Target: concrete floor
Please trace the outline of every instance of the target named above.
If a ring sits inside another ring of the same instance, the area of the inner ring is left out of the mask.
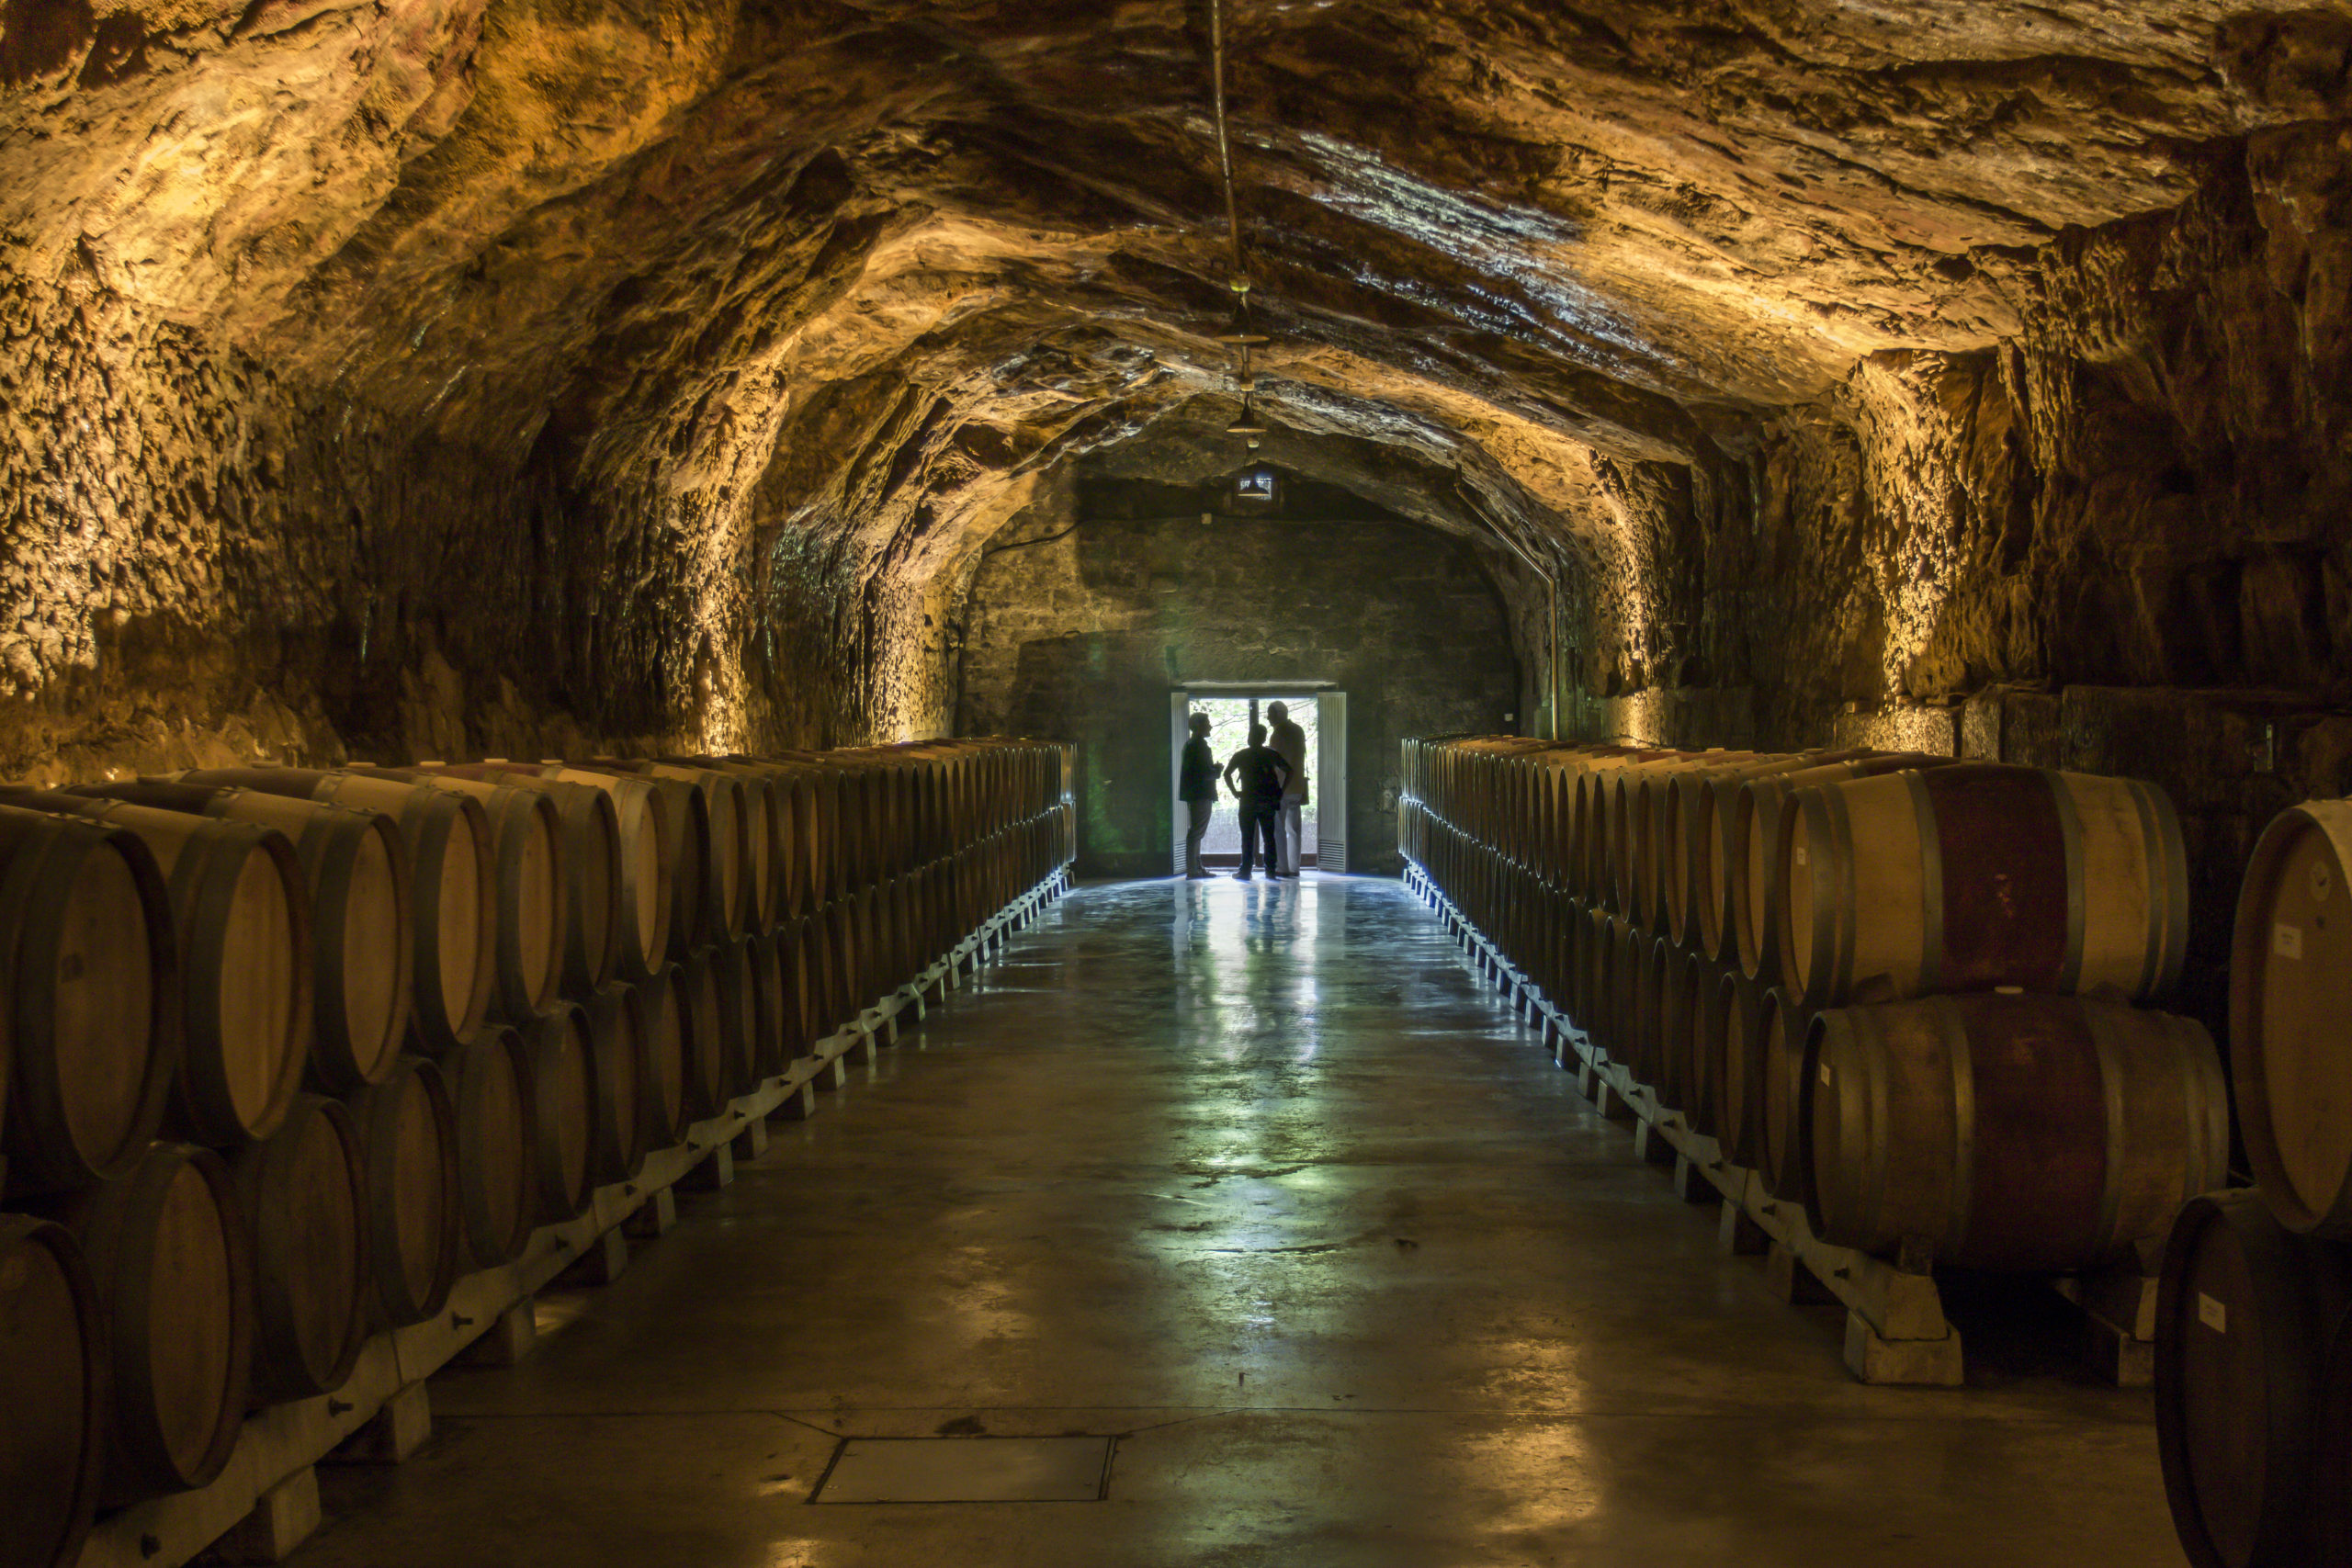
[[[1716,1255],[1712,1212],[1685,1207],[1471,980],[1431,921],[1394,882],[1311,876],[1301,885],[1142,883],[1086,888],[1058,906],[989,974],[718,1194],[686,1200],[685,1221],[606,1290],[543,1298],[544,1345],[523,1368],[437,1379],[434,1446],[401,1470],[326,1472],[330,1525],[296,1560],[302,1568],[513,1568],[516,1562],[705,1568],[1152,1568],[1216,1563],[1271,1568],[1901,1564],[1904,1568],[2178,1563],[2161,1490],[2147,1394],[2096,1387],[2064,1353],[2068,1323],[2031,1292],[1996,1291],[1973,1328],[1970,1389],[1867,1389],[1841,1368],[1841,1314],[1772,1303],[1758,1260]],[[1119,1434],[1107,1501],[1030,1504],[809,1505],[839,1436]]]

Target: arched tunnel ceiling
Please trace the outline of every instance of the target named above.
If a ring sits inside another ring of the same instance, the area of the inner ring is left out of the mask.
[[[20,335],[45,320],[30,299],[52,288],[100,342],[126,313],[234,345],[293,400],[522,469],[536,462],[716,564],[747,536],[790,527],[853,539],[868,570],[953,575],[1070,459],[1139,436],[1193,468],[1231,459],[1227,266],[1208,100],[1204,4],[538,0],[7,0],[0,30],[0,235]],[[2238,12],[2206,0],[1637,0],[1600,8],[1525,0],[1232,0],[1227,20],[1239,198],[1265,351],[1260,400],[1298,470],[1386,487],[1385,505],[1441,525],[1574,545],[1626,488],[1744,447],[1759,420],[1820,394],[1878,350],[1978,348],[2018,330],[2034,252],[2070,231],[2179,205],[2224,142],[2343,110],[2344,16]]]

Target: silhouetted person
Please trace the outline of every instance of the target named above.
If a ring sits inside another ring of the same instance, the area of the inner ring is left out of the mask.
[[[1264,862],[1271,876],[1276,865],[1274,822],[1290,772],[1282,756],[1266,746],[1267,731],[1263,725],[1252,725],[1249,730],[1250,747],[1231,757],[1223,776],[1238,802],[1242,841],[1241,863],[1236,880],[1251,880],[1254,852],[1262,841]]]
[[[1276,834],[1279,858],[1269,862],[1272,874],[1295,878],[1299,874],[1303,850],[1303,808],[1307,797],[1306,743],[1304,728],[1289,718],[1287,705],[1276,700],[1267,710],[1271,724],[1269,746],[1283,759],[1291,773],[1277,810]]]
[[[1189,718],[1190,736],[1182,751],[1179,798],[1188,807],[1190,818],[1185,840],[1186,876],[1192,880],[1210,877],[1202,858],[1202,842],[1211,824],[1217,790],[1218,769],[1208,740],[1212,722],[1206,714],[1195,712]]]

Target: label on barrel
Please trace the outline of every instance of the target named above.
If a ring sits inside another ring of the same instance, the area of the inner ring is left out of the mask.
[[[1793,864],[1800,866],[1808,865],[1808,852],[1806,847],[1800,845],[1793,848],[1792,855]]]
[[[2207,1293],[2199,1292],[2198,1309],[2199,1321],[2218,1333],[2227,1333],[2227,1311],[2225,1303]]]
[[[2297,960],[2302,957],[2302,932],[2300,927],[2284,923],[2275,924],[2273,945],[2274,951],[2278,956]]]
[[[1831,1086],[1833,1077],[1831,1064],[1825,1060],[1818,1066],[1818,1080],[1823,1087]]]

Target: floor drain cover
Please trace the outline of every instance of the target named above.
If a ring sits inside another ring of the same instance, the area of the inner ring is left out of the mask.
[[[1105,1496],[1113,1438],[1091,1436],[1046,1438],[844,1438],[811,1500],[818,1503],[1092,1501]]]

